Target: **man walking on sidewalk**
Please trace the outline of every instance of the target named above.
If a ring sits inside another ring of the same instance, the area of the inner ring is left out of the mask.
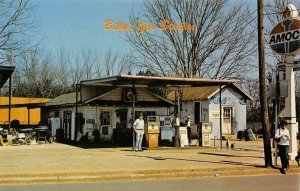
[[[143,139],[144,131],[144,122],[143,115],[141,112],[140,115],[138,119],[136,119],[133,125],[134,130],[136,134],[136,140],[135,151],[142,151],[142,147],[141,149]]]
[[[289,156],[288,158],[289,144],[290,136],[289,131],[286,127],[287,123],[286,121],[282,121],[280,122],[280,126],[276,131],[275,136],[274,138],[279,140],[278,144],[278,148],[281,161],[282,167],[282,173],[286,174],[287,169],[288,171],[289,165]]]

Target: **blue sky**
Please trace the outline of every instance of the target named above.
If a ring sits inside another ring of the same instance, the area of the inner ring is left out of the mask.
[[[143,0],[33,0],[33,4],[36,6],[33,10],[33,18],[38,28],[33,39],[35,41],[42,38],[42,44],[45,52],[57,53],[61,49],[65,49],[74,53],[78,53],[82,50],[90,49],[97,52],[102,53],[109,49],[113,50],[114,52],[122,55],[127,53],[131,50],[129,44],[126,42],[124,33],[119,31],[104,31],[104,24],[105,20],[110,19],[117,21],[121,21],[128,22],[130,16],[133,10],[137,14],[142,14],[142,10]],[[242,0],[248,3],[256,9],[256,0]],[[240,2],[240,0],[230,0],[233,5],[236,1]]]
[[[111,49],[116,52],[123,54],[129,49],[129,46],[125,39],[124,33],[119,31],[104,31],[104,21],[108,19],[112,19],[116,21],[121,21],[128,22],[128,19],[133,10],[137,13],[141,12],[143,0],[36,0],[35,3],[36,6],[33,13],[34,19],[38,27],[36,39],[43,37],[43,41],[42,41],[45,51],[56,52],[62,48],[74,52],[86,49],[92,49],[101,52]]]

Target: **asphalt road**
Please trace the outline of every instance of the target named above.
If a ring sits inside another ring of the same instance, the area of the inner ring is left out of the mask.
[[[249,177],[245,176],[241,177],[219,177],[206,179],[202,179],[160,180],[151,181],[121,182],[96,183],[68,184],[58,184],[36,185],[16,185],[6,186],[0,185],[0,190],[3,191],[73,191],[117,191],[133,191],[131,190],[157,191],[161,190],[166,191],[197,191],[201,190],[210,191],[266,191],[280,191],[284,190],[289,191],[300,191],[300,175],[294,175],[285,175],[263,176],[253,176]]]

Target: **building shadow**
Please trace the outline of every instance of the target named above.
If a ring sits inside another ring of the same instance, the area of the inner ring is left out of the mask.
[[[67,145],[84,149],[89,149],[106,148],[127,148],[132,146],[133,145],[128,145],[126,144],[122,145],[114,143],[110,141],[100,141],[88,142],[82,141],[78,142],[64,141],[58,143]]]

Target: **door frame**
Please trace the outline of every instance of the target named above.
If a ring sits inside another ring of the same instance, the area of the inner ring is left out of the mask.
[[[235,107],[231,106],[222,106],[222,134],[229,135],[233,134],[232,133],[233,123],[233,108]],[[224,130],[225,128],[225,124],[224,126],[225,122],[224,119],[225,109],[229,109],[228,108],[230,109],[230,130],[229,132],[227,131],[226,130],[226,134]]]

